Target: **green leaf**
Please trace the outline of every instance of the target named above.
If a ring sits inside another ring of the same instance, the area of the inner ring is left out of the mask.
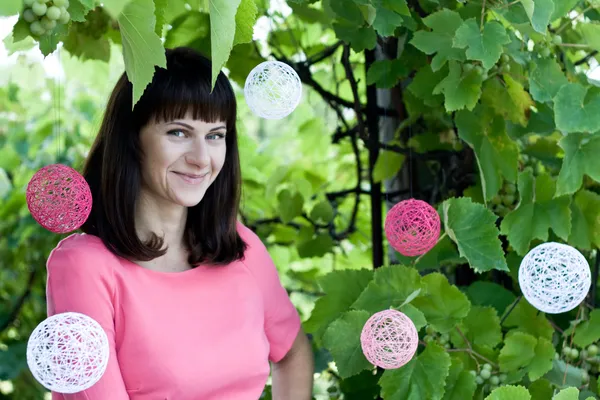
[[[372,27],[361,27],[357,29],[356,26],[350,26],[338,23],[333,23],[333,27],[336,34],[340,39],[350,44],[351,48],[356,52],[360,52],[366,49],[374,49],[377,43],[377,35],[375,31]]]
[[[212,71],[211,92],[214,87],[218,75],[230,55],[233,45],[236,29],[236,12],[240,4],[241,0],[209,0],[209,8],[211,32],[211,49]]]
[[[333,0],[329,2],[331,8],[335,13],[339,21],[341,19],[348,23],[359,26],[364,23],[364,17],[355,1],[351,0]]]
[[[68,30],[67,26],[61,24],[56,27],[52,32],[43,36],[39,40],[39,46],[40,50],[45,57],[52,53],[57,49],[58,44],[65,39],[67,34]]]
[[[546,374],[545,378],[555,385],[560,388],[564,388],[572,386],[580,387],[584,384],[583,379],[583,370],[568,364],[561,360],[554,360],[552,370]]]
[[[463,334],[470,343],[479,346],[485,346],[493,348],[501,342],[502,336],[500,321],[496,310],[490,307],[472,306],[469,313],[460,326]],[[468,347],[459,333],[452,332],[452,340],[456,347]]]
[[[574,387],[570,387],[562,390],[553,397],[552,400],[578,400],[579,398],[579,391],[578,389]]]
[[[534,350],[537,344],[537,339],[531,335],[521,332],[515,332],[506,338],[503,347],[500,352],[498,360],[501,372],[511,372],[527,366],[533,359],[535,355],[535,351]]]
[[[374,4],[376,9],[376,14],[375,19],[373,22],[373,26],[381,36],[393,36],[396,28],[403,25],[403,18],[401,14],[411,16],[405,0],[375,0]]]
[[[118,18],[125,7],[130,0],[102,0],[103,5],[105,10],[114,18],[116,19]]]
[[[474,150],[479,168],[482,184],[484,198],[489,201],[496,195],[506,180],[513,183],[517,178],[518,160],[518,148],[515,142],[509,138],[506,132],[504,119],[490,114],[483,106],[477,106],[472,112],[460,111],[456,113],[455,122],[458,129],[459,137],[467,142]]]
[[[375,271],[374,278],[360,295],[356,301],[352,304],[352,308],[357,309],[362,309],[374,313],[392,307],[400,307],[410,295],[416,291],[423,288],[420,275],[415,269],[399,265],[387,266],[389,267],[379,268]]]
[[[590,191],[585,190],[581,190],[576,193],[571,207],[572,219],[572,228],[568,243],[582,249],[591,250],[592,246],[600,248],[600,218],[597,217],[600,215],[600,195]]]
[[[133,84],[133,107],[141,97],[146,87],[152,80],[156,66],[166,68],[166,60],[165,51],[161,40],[154,31],[155,25],[154,4],[153,0],[132,0],[123,9],[118,19],[123,45],[123,57],[128,78]]]
[[[166,23],[166,14],[168,7],[169,0],[154,0],[155,6],[155,15],[156,21],[155,28],[155,32],[157,36],[162,37],[163,28]]]
[[[484,400],[531,400],[531,396],[526,388],[522,386],[512,386],[508,385],[506,386],[502,386],[495,389]]]
[[[468,59],[481,61],[485,69],[490,69],[499,60],[503,50],[503,46],[510,43],[510,39],[506,32],[505,28],[498,22],[494,21],[487,22],[484,26],[483,32],[481,32],[475,18],[471,18],[463,23],[457,30],[453,42],[453,47],[463,48],[467,48],[466,55]]]
[[[434,13],[423,19],[423,22],[431,31],[420,30],[415,33],[410,43],[418,49],[429,55],[436,53],[431,62],[431,67],[434,72],[439,70],[449,60],[454,60],[461,61],[465,60],[465,50],[454,48],[452,44],[453,39],[458,28],[462,25],[463,21],[457,12],[445,8],[440,11]]]
[[[503,325],[508,328],[512,327],[516,327],[517,330],[531,335],[537,338],[543,338],[551,340],[554,332],[553,328],[543,313],[540,313],[523,298],[519,302],[505,320]]]
[[[444,99],[441,94],[434,95],[433,90],[437,85],[440,82],[448,75],[448,71],[444,68],[440,69],[435,72],[433,72],[430,64],[426,64],[416,73],[411,82],[407,87],[407,89],[428,106],[432,107],[436,107],[442,104]]]
[[[586,174],[596,181],[600,182],[600,151],[600,133],[592,136],[579,133],[574,133],[563,137],[559,142],[559,146],[564,150],[565,155],[561,169],[558,178],[556,196],[571,194],[575,192],[581,187],[584,174]]]
[[[172,22],[173,28],[166,32],[165,45],[166,48],[172,48],[182,46],[192,46],[198,50],[200,48],[194,43],[203,44],[207,46],[201,51],[208,56],[210,52],[210,18],[208,14],[195,11],[190,11]]]
[[[473,399],[477,385],[475,381],[475,377],[466,370],[465,369],[462,361],[457,358],[451,358],[452,363],[446,380],[443,400],[456,400]]]
[[[519,124],[523,126],[527,126],[530,112],[534,103],[529,94],[518,81],[515,81],[510,75],[504,74],[504,84],[498,79],[490,79],[485,82],[483,86],[482,101],[491,106],[495,112],[503,117],[503,118]]]
[[[68,11],[70,15],[70,20],[78,22],[85,22],[85,18],[89,11],[94,8],[95,4],[95,0],[73,0],[69,2],[69,6]]]
[[[11,16],[19,14],[23,8],[23,4],[22,0],[3,0],[0,4],[0,16]]]
[[[443,217],[446,234],[458,245],[460,255],[468,260],[471,267],[477,272],[482,272],[494,269],[508,271],[508,269],[500,241],[498,237],[499,233],[495,225],[496,216],[482,204],[474,203],[469,198],[450,198],[443,203]]]
[[[449,75],[441,81],[433,90],[432,94],[444,94],[445,98],[445,104],[446,111],[450,112],[460,110],[465,108],[471,111],[475,107],[481,95],[481,86],[483,81],[483,77],[477,73],[476,68],[469,71],[462,71],[461,65],[457,62],[453,61],[449,63]]]
[[[252,43],[254,27],[257,19],[258,10],[254,0],[241,0],[241,1],[236,13],[235,20],[236,27],[233,45],[234,46],[241,43]]]
[[[412,304],[423,312],[429,324],[433,326],[438,332],[447,332],[454,328],[455,325],[461,321],[468,315],[470,308],[470,303],[465,294],[460,291],[457,287],[450,284],[445,276],[439,273],[431,273],[422,278],[425,289],[420,296],[413,300]]]
[[[322,277],[318,282],[326,295],[318,299],[315,304],[314,308],[308,321],[304,324],[304,328],[309,332],[314,334],[317,338],[321,338],[328,326],[354,303],[373,278],[373,270],[361,269],[357,270],[344,270],[334,271]]]
[[[445,380],[448,375],[451,362],[450,357],[443,348],[431,342],[419,356],[414,358],[402,368],[390,370],[386,370],[380,380],[381,392],[381,396],[386,399],[395,400],[441,400],[444,393],[444,384]]]
[[[600,94],[596,92],[588,93],[588,89],[584,86],[578,83],[569,83],[562,86],[555,96],[554,101],[555,120],[557,128],[564,133],[579,132],[594,132],[600,130]]]
[[[538,338],[536,346],[534,350],[534,356],[527,368],[530,380],[534,381],[540,378],[552,369],[555,352],[552,342],[545,338]]]
[[[544,379],[539,379],[529,385],[528,389],[531,394],[533,400],[546,400],[551,398],[554,390],[551,384],[548,380]]]
[[[369,68],[367,72],[367,85],[375,84],[379,88],[391,88],[395,86],[401,78],[407,76],[409,72],[402,61],[398,59],[392,60],[379,60],[374,62]]]
[[[333,220],[334,216],[334,211],[329,201],[325,200],[316,204],[311,211],[310,218],[315,222],[323,224],[327,224]]]
[[[520,200],[516,209],[506,215],[501,224],[501,233],[506,235],[511,245],[519,255],[525,255],[529,249],[530,242],[536,239],[544,241],[548,239],[549,229],[553,230],[559,237],[566,241],[571,231],[571,217],[570,206],[571,200],[569,196],[555,197],[556,189],[556,183],[548,174],[543,174],[534,179],[532,170],[528,168],[519,174],[518,189]]]
[[[550,20],[553,21],[559,18],[566,16],[577,4],[580,0],[556,0],[555,3],[555,8]]]
[[[328,232],[324,232],[317,235],[313,238],[306,240],[302,240],[298,241],[297,246],[298,254],[301,258],[322,257],[331,252],[334,245],[333,239]]]
[[[403,164],[405,159],[405,155],[396,152],[384,150],[380,152],[380,153],[376,161],[375,166],[373,170],[373,178],[374,182],[378,182],[394,177],[398,173],[401,168]]]
[[[301,215],[303,210],[304,200],[302,196],[299,192],[292,192],[287,189],[283,189],[278,195],[278,209],[282,222],[285,223],[291,222],[294,218]]]
[[[360,341],[360,337],[362,330],[370,315],[367,311],[361,310],[353,310],[345,313],[339,318],[329,325],[323,337],[325,347],[330,351],[336,363],[340,377],[345,378],[349,377],[372,367],[364,355],[362,349]]]
[[[529,78],[529,88],[532,98],[539,102],[547,102],[552,100],[556,95],[561,87],[568,82],[567,78],[562,71],[560,65],[552,58],[540,58],[534,60],[531,64]]]
[[[600,24],[592,22],[587,22],[584,24],[578,24],[578,28],[582,35],[584,42],[589,45],[592,49],[596,50],[600,50]]]
[[[554,9],[554,0],[520,0],[530,20],[534,30],[541,33],[545,33],[547,27],[551,20]]]
[[[578,325],[576,331],[575,330],[574,342],[578,347],[583,348],[599,340],[600,340],[600,309],[594,309],[590,314],[589,320],[584,322],[580,325]]]
[[[412,305],[413,304],[408,303],[396,309],[398,310],[406,315],[413,323],[418,331],[419,330],[427,325],[427,321],[423,313],[418,309]]]
[[[473,305],[488,306],[495,308],[498,314],[502,314],[506,308],[508,306],[516,299],[515,295],[510,291],[499,285],[493,282],[481,281],[476,281],[467,288],[466,293]]]

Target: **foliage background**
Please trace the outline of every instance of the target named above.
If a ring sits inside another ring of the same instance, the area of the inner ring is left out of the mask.
[[[242,1],[233,28],[213,19],[216,1],[154,1],[169,27],[161,32],[166,47],[189,45],[211,55],[216,34],[229,32],[235,44],[227,57],[219,56],[237,89],[244,179],[243,218],[265,241],[313,340],[316,362],[315,398],[374,399],[548,399],[563,388],[557,399],[598,398],[598,358],[588,346],[600,339],[600,314],[596,312],[600,223],[600,135],[599,83],[593,79],[600,42],[600,15],[595,1],[559,0],[483,1],[419,0]],[[72,0],[87,11],[67,29],[41,40],[38,48],[20,21],[3,41],[6,49],[0,73],[0,384],[0,399],[41,399],[45,391],[33,379],[24,361],[27,336],[45,316],[45,258],[62,237],[42,230],[30,216],[25,203],[25,186],[37,169],[56,161],[79,168],[98,128],[109,90],[125,67],[122,54],[137,46],[122,17],[132,10],[105,1],[106,9],[92,7],[94,1]],[[591,264],[595,280],[585,304],[561,316],[538,313],[521,297],[516,274],[520,260],[535,245],[548,240],[566,242],[582,251]],[[419,356],[400,370],[375,371],[360,353],[359,331],[370,314],[392,306],[408,313],[420,329]],[[276,58],[294,65],[305,85],[305,98],[294,113],[282,121],[261,120],[249,113],[241,89],[248,72],[261,61]],[[381,230],[386,208],[409,196],[426,200],[439,210],[445,233],[435,248],[423,258],[405,258],[384,246]],[[137,59],[146,69],[161,61],[151,52]],[[492,377],[483,380],[483,364],[490,364]],[[6,16],[17,1],[9,1],[0,10]],[[146,10],[139,19],[147,22],[156,17]],[[134,0],[131,7],[148,5],[148,0]],[[143,86],[144,76],[133,76],[138,88]],[[143,35],[156,35],[152,23]],[[42,64],[40,52],[50,54]],[[15,17],[1,22],[16,24]]]

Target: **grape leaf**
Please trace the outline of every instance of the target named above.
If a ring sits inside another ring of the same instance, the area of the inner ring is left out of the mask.
[[[90,10],[94,8],[95,4],[95,0],[69,0],[69,6],[68,11],[70,15],[70,20],[78,22],[85,22],[85,17]]]
[[[303,210],[304,203],[304,199],[302,195],[298,192],[294,191],[294,192],[288,189],[284,189],[277,195],[278,201],[278,209],[280,216],[281,220],[285,223],[291,222],[294,218],[301,215]]]
[[[559,18],[563,17],[576,6],[579,0],[555,0],[555,8],[550,20],[553,21]]]
[[[480,203],[473,203],[469,198],[450,198],[443,203],[443,217],[446,234],[458,245],[459,254],[467,259],[471,267],[477,272],[483,272],[496,269],[508,272],[508,268],[498,236],[499,232],[495,225],[496,217],[493,213]]]
[[[544,241],[548,240],[548,232],[551,228],[559,237],[566,241],[571,231],[571,215],[570,206],[571,200],[569,196],[554,197],[556,192],[556,183],[549,175],[545,173],[534,178],[531,168],[527,169],[519,174],[518,183],[518,189],[520,200],[516,208],[505,216],[501,224],[501,233],[506,235],[511,245],[519,255],[525,255],[532,240],[537,239]]]
[[[314,334],[316,338],[321,338],[329,324],[350,308],[366,287],[373,278],[373,270],[360,269],[358,270],[344,270],[334,271],[320,278],[319,283],[326,295],[317,300],[310,317],[304,326],[307,331]]]
[[[596,50],[600,50],[600,24],[592,22],[588,22],[584,24],[578,24],[577,28],[578,27],[584,40],[592,49]]]
[[[431,64],[426,64],[416,73],[411,82],[407,87],[407,89],[428,106],[432,107],[436,107],[442,104],[444,99],[441,94],[434,95],[433,90],[437,85],[441,81],[448,75],[448,71],[444,68],[440,69],[435,72],[431,69]]]
[[[478,105],[472,112],[462,111],[456,112],[455,119],[459,137],[469,144],[474,150],[479,167],[484,198],[488,201],[495,196],[503,185],[505,179],[510,182],[516,181],[518,164],[518,148],[516,143],[507,136],[504,119],[497,116],[495,117],[483,106]]]
[[[211,34],[211,50],[212,72],[211,91],[214,86],[218,75],[221,69],[229,57],[232,48],[236,30],[236,12],[240,4],[241,0],[209,0],[209,7]]]
[[[333,28],[337,36],[342,40],[350,44],[351,48],[356,52],[360,52],[366,49],[374,49],[377,43],[377,35],[375,31],[372,27],[358,27],[351,25],[347,25],[339,23],[333,23]]]
[[[490,79],[485,82],[483,86],[482,101],[491,106],[494,111],[506,119],[523,126],[527,126],[531,107],[534,103],[529,94],[518,81],[515,81],[509,74],[503,75],[504,84],[498,79]]]
[[[502,53],[504,45],[510,43],[510,39],[506,32],[505,28],[498,22],[494,21],[487,22],[484,26],[483,32],[480,32],[479,26],[475,18],[470,18],[463,23],[457,30],[453,42],[453,47],[462,48],[467,48],[466,55],[468,59],[481,61],[485,69],[490,69],[499,60]]]
[[[486,346],[493,348],[502,341],[502,335],[499,317],[495,309],[490,307],[472,306],[469,313],[460,325],[461,332],[471,344],[479,346]],[[458,348],[464,348],[468,347],[463,338],[457,331],[452,331],[451,337],[454,345]]]
[[[449,75],[437,84],[433,90],[432,94],[444,94],[445,98],[445,107],[448,112],[460,110],[465,108],[472,111],[481,95],[481,86],[483,81],[483,77],[477,73],[476,68],[469,71],[462,71],[461,64],[452,60],[449,64]]]
[[[415,326],[417,330],[419,330],[428,324],[423,313],[418,309],[411,304],[407,303],[400,307],[395,309],[405,314],[411,320]]]
[[[542,337],[537,339],[537,343],[534,350],[534,356],[527,368],[530,380],[534,381],[540,378],[552,369],[555,352],[553,344],[547,339]]]
[[[546,400],[551,398],[554,391],[552,385],[548,380],[544,379],[539,379],[532,383],[527,387],[532,397],[532,400]]]
[[[396,28],[402,26],[403,22],[402,14],[410,16],[410,12],[406,4],[406,0],[375,0],[373,4],[376,10],[376,15],[373,22],[373,26],[381,36],[393,36],[394,32]]]
[[[392,60],[379,60],[374,62],[369,68],[367,72],[367,85],[376,84],[378,88],[391,88],[395,86],[401,78],[407,76],[410,71],[406,67],[404,63],[399,59]]]
[[[92,59],[101,60],[108,63],[110,59],[110,43],[106,35],[98,39],[93,38],[77,30],[74,23],[71,28],[67,37],[63,41],[64,47],[71,55],[79,57],[83,60],[87,60]]]
[[[570,387],[562,390],[553,397],[552,400],[578,400],[579,398],[579,391],[578,389],[574,387]]]
[[[547,102],[552,100],[556,95],[561,87],[568,82],[558,63],[552,58],[542,58],[533,60],[530,67],[529,81],[531,97],[539,102]]]
[[[367,311],[361,310],[351,310],[341,315],[338,319],[331,323],[325,332],[323,339],[325,347],[330,351],[336,363],[340,377],[345,378],[349,377],[372,367],[362,352],[360,337],[362,330],[370,315]]]
[[[521,386],[515,386],[505,385],[507,386],[502,386],[495,389],[484,399],[486,400],[531,400],[531,395],[525,387]]]
[[[436,53],[431,62],[431,67],[434,72],[439,70],[449,60],[454,60],[461,61],[465,60],[465,50],[452,47],[452,42],[457,29],[462,25],[463,21],[457,12],[448,9],[444,9],[434,13],[423,19],[423,23],[432,31],[426,31],[422,30],[415,32],[413,37],[409,43],[424,53],[430,55]]]
[[[475,377],[466,370],[465,369],[462,361],[458,358],[451,358],[451,366],[445,383],[444,396],[442,400],[456,400],[473,399],[477,385],[475,381]]]
[[[562,86],[557,93],[554,99],[554,103],[555,119],[557,128],[564,133],[579,132],[594,132],[600,130],[600,94],[596,92],[590,95],[586,87],[578,83],[569,83]]]
[[[504,345],[500,351],[498,360],[499,362],[500,371],[505,372],[511,372],[527,366],[535,356],[535,352],[534,350],[537,344],[537,339],[531,335],[521,332],[513,332],[513,334],[507,336],[504,342]]]
[[[590,314],[589,318],[590,319],[577,326],[575,333],[574,339],[574,343],[581,348],[587,347],[589,345],[599,340],[600,340],[600,309],[594,309]]]
[[[65,40],[67,36],[68,30],[68,25],[60,24],[50,33],[45,35],[39,39],[39,48],[43,55],[47,56],[52,53],[57,49],[58,43]]]
[[[23,7],[23,0],[3,0],[0,3],[0,16],[11,16],[19,14]]]
[[[554,9],[554,0],[520,0],[530,20],[534,30],[541,33],[545,33],[547,27],[550,22]]]
[[[553,360],[553,369],[545,375],[545,378],[551,382],[559,388],[565,388],[571,386],[579,387],[583,385],[583,370],[572,365],[568,364],[561,360]]]
[[[117,19],[129,1],[130,0],[102,0],[103,6],[106,11],[114,18]]]
[[[563,137],[559,142],[559,146],[564,150],[565,155],[561,169],[558,178],[556,196],[575,193],[581,187],[584,174],[586,174],[596,181],[600,182],[600,151],[600,133],[592,136],[579,133],[574,133]]]
[[[352,305],[351,308],[365,310],[374,313],[387,308],[401,306],[409,296],[418,290],[423,289],[423,284],[420,275],[415,269],[399,265],[395,265],[382,268],[379,268],[375,271],[374,278],[368,285]]]
[[[248,43],[252,42],[253,36],[254,24],[256,23],[258,10],[254,0],[241,0],[241,1],[236,13],[235,20],[236,28],[233,42],[233,46],[242,43]]]
[[[449,373],[451,362],[450,357],[444,349],[435,343],[430,343],[423,352],[401,368],[389,370],[385,371],[379,382],[381,387],[381,396],[386,399],[397,400],[420,400],[424,399],[433,400],[441,400],[444,393],[444,382]]]
[[[591,250],[592,246],[600,248],[600,195],[590,191],[580,189],[577,193],[571,206],[572,220],[572,227],[568,242],[576,247],[587,250]]]
[[[457,287],[450,284],[445,276],[437,272],[429,274],[421,279],[425,287],[422,293],[418,297],[412,301],[413,305],[423,312],[429,324],[433,326],[438,332],[447,332],[454,328],[456,324],[463,320],[468,315],[470,308],[470,303],[465,294],[460,291]]]
[[[376,161],[375,165],[373,169],[373,182],[380,182],[383,180],[391,178],[395,176],[401,168],[403,164],[405,159],[405,155],[395,152],[391,151],[383,150],[379,155]]]
[[[507,306],[509,306],[516,298],[512,292],[493,282],[481,281],[476,281],[467,288],[466,293],[468,295],[469,299],[473,305],[490,306],[495,308],[498,314],[503,313]]]
[[[133,84],[133,107],[141,97],[146,87],[152,80],[154,74],[155,66],[166,68],[166,55],[161,40],[154,31],[155,26],[154,5],[153,0],[132,0],[125,6],[118,19],[123,45],[123,57],[128,78]]]
[[[155,6],[155,15],[156,21],[155,28],[155,32],[157,36],[162,37],[163,28],[166,23],[166,13],[168,8],[168,4],[169,0],[154,0]]]
[[[543,313],[540,313],[523,298],[519,302],[505,320],[503,324],[504,327],[516,327],[516,330],[529,334],[537,338],[542,337],[549,340],[552,340],[552,336],[555,331]]]

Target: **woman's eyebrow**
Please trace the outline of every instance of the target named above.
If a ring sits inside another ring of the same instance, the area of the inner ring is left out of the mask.
[[[185,123],[176,121],[171,121],[173,122],[169,122],[169,124],[174,124],[182,126],[187,128],[191,130],[193,130],[195,129],[191,126]],[[209,130],[211,131],[208,132],[213,132],[218,130],[225,129],[226,131],[226,126],[224,125],[220,125],[222,126],[215,127]]]

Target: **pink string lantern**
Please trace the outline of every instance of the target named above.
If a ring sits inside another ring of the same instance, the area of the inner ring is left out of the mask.
[[[417,348],[419,339],[417,330],[412,320],[403,313],[393,309],[388,309],[377,313],[370,317],[363,327],[360,340],[363,352],[369,362],[379,367],[386,369],[400,368],[411,360],[415,353]]]
[[[52,232],[60,234],[70,232],[79,228],[85,222],[89,215],[92,207],[92,196],[89,186],[83,177],[71,167],[60,164],[53,164],[42,168],[34,174],[27,187],[26,198],[29,210],[34,219],[43,227]]]
[[[418,256],[426,253],[434,247],[440,235],[440,219],[438,214],[432,206],[421,200],[409,199],[400,202],[392,207],[386,216],[385,225],[385,230],[386,236],[392,247],[405,256]]]

